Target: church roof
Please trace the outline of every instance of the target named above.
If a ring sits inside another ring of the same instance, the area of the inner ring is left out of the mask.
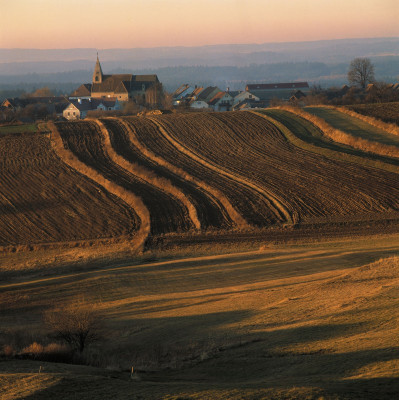
[[[126,85],[124,81],[121,81],[117,86],[114,91],[116,93],[129,93],[126,86],[130,87],[129,82],[126,82]]]
[[[103,75],[103,79],[101,83],[93,83],[92,88],[92,92],[114,92],[120,84],[121,82],[126,81],[131,81],[133,75],[129,74],[116,74],[114,75]]]
[[[102,83],[92,83],[92,92],[111,92],[124,93],[127,91],[138,90],[142,90],[142,85],[144,84],[146,89],[159,81],[158,80],[157,75],[143,75],[121,74],[116,74],[112,75],[104,75]]]
[[[90,96],[92,84],[83,84],[80,86],[75,90],[71,93],[70,97],[85,97]]]
[[[102,74],[101,66],[98,57],[93,75],[93,82],[91,88],[91,93],[126,93],[134,91],[142,91],[144,86],[144,90],[146,90],[153,85],[159,82],[158,78],[156,74],[143,75],[123,74],[118,74],[106,75]],[[101,77],[101,79],[96,79],[96,77]]]

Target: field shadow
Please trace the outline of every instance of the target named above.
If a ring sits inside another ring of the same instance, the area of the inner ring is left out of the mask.
[[[53,386],[41,390],[25,398],[29,400],[55,398],[72,384],[77,388],[73,395],[61,399],[84,399],[95,398],[95,394],[102,390],[106,393],[112,389],[113,398],[164,398],[164,396],[180,396],[185,399],[194,398],[198,399],[205,398],[230,399],[229,395],[212,397],[212,391],[231,391],[241,395],[240,399],[256,399],[245,394],[255,390],[268,392],[272,398],[281,399],[287,397],[273,397],[273,393],[283,393],[294,388],[311,388],[317,396],[289,397],[299,399],[319,399],[321,395],[326,399],[394,399],[399,390],[399,378],[392,376],[361,376],[361,371],[371,364],[380,363],[388,363],[399,358],[399,347],[388,347],[376,349],[353,351],[321,349],[302,351],[288,350],[289,346],[304,343],[347,336],[357,329],[352,324],[334,325],[325,324],[311,327],[297,327],[262,333],[257,340],[249,340],[233,345],[216,348],[211,356],[174,370],[168,369],[156,372],[139,372],[140,381],[131,381],[127,372],[109,373],[112,377],[104,377],[104,370],[99,370],[98,375],[94,372],[92,377],[69,374],[67,379],[62,379]],[[205,332],[212,328],[222,328],[223,324],[246,318],[250,313],[228,312],[186,317],[159,319],[163,324],[161,337],[167,338],[173,335],[172,328],[182,330],[189,337],[197,333]],[[205,391],[204,398],[197,394]]]

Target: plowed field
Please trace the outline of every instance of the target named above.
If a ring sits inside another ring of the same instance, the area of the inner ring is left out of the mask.
[[[137,229],[137,217],[134,211],[116,197],[103,190],[86,178],[67,167],[55,154],[50,145],[50,140],[42,134],[6,134],[0,137],[0,245],[19,244],[33,244],[47,242],[58,242],[111,237],[130,234]]]
[[[350,109],[356,112],[361,114],[379,119],[385,122],[391,123],[395,123],[399,126],[399,102],[393,102],[391,103],[381,103],[367,104],[347,106]]]
[[[158,176],[168,179],[176,188],[185,194],[195,207],[202,229],[213,228],[226,228],[231,227],[232,223],[223,207],[217,198],[206,192],[190,181],[186,180],[164,166],[160,165],[144,155],[129,139],[129,134],[136,134],[137,130],[141,132],[142,136],[151,136],[151,131],[158,129],[151,123],[144,123],[142,118],[130,119],[131,132],[128,132],[124,124],[116,119],[103,119],[102,121],[108,130],[110,135],[111,142],[116,152],[126,159],[139,164],[151,171]]]
[[[119,188],[122,199],[125,190],[139,197],[147,208],[150,219],[150,232],[155,246],[165,239],[169,246],[194,240],[219,241],[225,238],[237,242],[242,235],[248,238],[262,235],[269,240],[274,235],[255,229],[238,234],[234,228],[273,228],[278,237],[285,234],[284,226],[292,224],[319,237],[325,227],[331,236],[342,223],[350,233],[350,224],[357,224],[356,235],[368,222],[380,220],[382,230],[386,221],[391,232],[399,213],[399,174],[395,173],[398,166],[382,156],[366,155],[360,151],[325,140],[313,124],[286,110],[266,110],[267,114],[278,122],[250,112],[215,113],[103,119],[106,130],[94,121],[57,123],[65,147],[82,162]],[[51,148],[49,139],[39,134],[14,134],[1,137],[1,218],[0,244],[36,243],[117,237],[133,233],[139,228],[140,220],[133,208],[117,198],[119,191],[111,195],[80,174],[63,164]],[[312,145],[313,149],[295,145],[295,138]],[[286,238],[301,236],[294,229]],[[166,239],[166,233],[180,234]]]
[[[221,113],[186,115],[176,115],[157,117],[158,121],[166,128],[169,134],[196,154],[222,169],[227,170],[254,183],[281,201],[293,215],[297,215],[301,221],[312,222],[326,220],[359,217],[370,214],[394,211],[399,210],[399,175],[364,167],[351,163],[340,162],[300,149],[289,143],[283,134],[273,125],[260,116],[245,112],[235,113]]]
[[[214,187],[220,191],[227,197],[230,202],[249,223],[255,226],[269,226],[279,220],[269,207],[269,200],[259,193],[255,191],[250,187],[220,173],[195,160],[188,155],[180,151],[166,138],[161,133],[154,123],[150,120],[144,119],[141,123],[154,125],[150,130],[137,129],[136,133],[140,141],[153,152],[162,157],[172,164],[176,165],[198,179],[206,181],[210,186]],[[138,119],[129,117],[128,121],[133,124],[139,123]],[[164,117],[156,120],[165,123]],[[173,124],[173,120],[168,122]],[[212,146],[213,142],[208,144]]]
[[[105,152],[102,135],[97,125],[92,122],[76,122],[72,123],[59,123],[57,126],[65,144],[81,161],[100,172],[103,176],[129,191],[140,197],[150,212],[152,234],[162,234],[172,232],[177,232],[186,231],[192,228],[192,224],[188,216],[187,209],[175,198],[156,188],[134,175],[130,173],[113,162]]]

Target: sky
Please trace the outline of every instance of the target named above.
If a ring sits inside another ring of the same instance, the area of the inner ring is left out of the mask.
[[[196,46],[217,44],[287,42],[350,38],[399,37],[399,0],[393,0],[61,0],[0,0],[0,48],[39,48],[43,49],[60,48],[124,48],[176,46]]]

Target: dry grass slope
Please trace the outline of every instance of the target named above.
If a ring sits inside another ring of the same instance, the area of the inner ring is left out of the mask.
[[[266,398],[287,399],[391,399],[399,388],[399,356],[397,344],[399,308],[399,261],[397,256],[376,261],[379,257],[397,253],[397,239],[385,239],[313,246],[295,246],[249,253],[154,263],[108,269],[85,275],[66,274],[51,282],[44,279],[0,287],[2,304],[8,304],[0,310],[3,322],[11,329],[15,329],[11,313],[18,310],[22,321],[29,314],[32,333],[40,330],[40,309],[51,298],[57,304],[73,296],[77,291],[84,290],[88,299],[99,304],[107,316],[107,326],[114,339],[100,350],[111,355],[106,361],[115,371],[44,363],[44,374],[37,374],[39,364],[30,362],[0,362],[0,379],[3,398],[11,399],[18,395],[37,395],[41,398],[83,399],[112,397],[118,399],[132,398],[159,399],[249,399]],[[128,371],[132,364],[139,370],[138,380],[131,381]],[[127,371],[118,371],[118,365]],[[23,388],[17,382],[27,384]]]

